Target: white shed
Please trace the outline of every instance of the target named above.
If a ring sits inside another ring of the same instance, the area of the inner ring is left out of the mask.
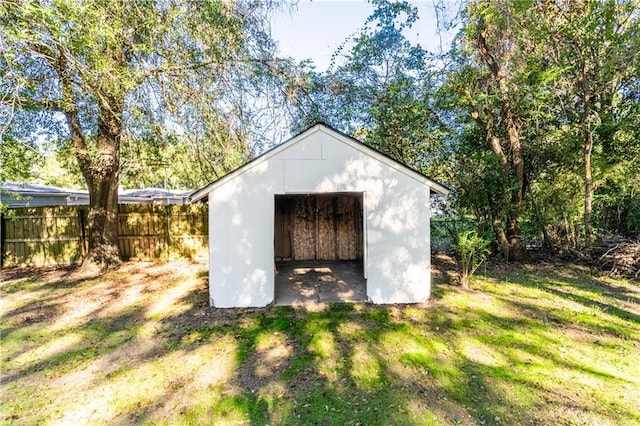
[[[367,297],[373,303],[413,303],[425,301],[430,295],[430,192],[448,195],[448,189],[418,172],[347,136],[324,124],[319,123],[193,194],[192,202],[209,199],[209,281],[210,305],[218,307],[264,307],[274,301],[275,287],[274,272],[277,259],[362,259]]]

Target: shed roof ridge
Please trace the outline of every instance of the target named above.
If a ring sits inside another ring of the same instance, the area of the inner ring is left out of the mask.
[[[431,188],[444,195],[448,194],[449,188],[439,183],[413,168],[402,162],[397,160],[382,152],[343,132],[324,122],[318,121],[301,132],[278,144],[246,163],[238,167],[220,178],[193,192],[190,198],[191,203],[197,201],[203,198],[214,188],[262,163],[282,151],[300,142],[310,135],[318,131],[322,131],[328,134],[333,133],[340,137],[344,138],[351,143],[357,144],[358,148],[352,147],[377,160],[383,162],[389,166],[396,165],[400,166],[400,171],[407,175],[406,171],[418,176]],[[372,153],[383,158],[376,158]],[[360,151],[360,147],[365,148]]]

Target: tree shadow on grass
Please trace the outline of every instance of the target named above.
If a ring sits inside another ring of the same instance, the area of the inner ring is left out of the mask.
[[[241,344],[236,380],[237,392],[224,398],[212,407],[212,412],[227,414],[232,410],[240,410],[252,424],[276,423],[285,424],[422,424],[426,421],[467,424],[484,423],[496,423],[495,417],[512,418],[509,411],[520,412],[496,391],[487,399],[491,378],[478,369],[468,368],[457,373],[441,366],[436,347],[427,350],[434,355],[422,365],[414,360],[405,371],[397,371],[394,366],[405,351],[394,354],[387,341],[389,335],[403,335],[417,345],[424,345],[429,339],[417,338],[405,324],[394,319],[385,307],[366,308],[358,312],[353,308],[339,312],[303,313],[296,311],[271,311],[250,314],[256,320],[253,327],[245,328],[232,325],[225,328],[225,332],[239,337]],[[259,337],[265,333],[282,333],[287,342],[295,342],[286,362],[286,368],[277,369],[267,381],[242,379],[243,370],[248,370],[250,377],[258,366],[269,361],[254,356]],[[478,405],[479,397],[477,391],[467,393],[464,389],[475,380],[484,383],[484,405]],[[276,382],[286,382],[283,394],[274,397],[267,392]],[[516,418],[531,423],[537,418],[530,413]],[[417,373],[417,366],[432,371],[425,376]],[[355,330],[353,334],[346,331],[351,328]],[[456,355],[462,362],[464,357]]]
[[[557,368],[565,368],[588,376],[628,383],[623,379],[588,365],[563,359],[556,350],[563,342],[548,336],[545,330],[566,321],[561,317],[555,318],[536,306],[501,298],[502,302],[513,306],[520,316],[510,317],[472,310],[456,311],[444,306],[431,306],[422,312],[422,321],[406,322],[407,317],[395,318],[390,308],[361,305],[333,305],[325,311],[311,312],[289,308],[236,310],[231,312],[209,311],[208,324],[197,331],[203,339],[175,346],[172,350],[195,350],[220,336],[233,337],[238,344],[236,370],[233,378],[222,386],[222,395],[207,408],[191,408],[191,414],[226,417],[235,413],[253,424],[421,424],[425,423],[496,424],[537,424],[572,419],[571,415],[583,415],[594,408],[562,393],[557,401],[549,401],[547,396],[555,391],[542,385],[540,376],[529,377],[526,371],[534,361],[523,360],[520,355],[527,354],[527,359],[541,359]],[[498,365],[485,364],[469,356],[463,342],[468,338],[490,347],[504,364]],[[260,338],[279,334],[289,350],[276,366],[266,353],[259,351]],[[169,325],[189,323],[194,317],[191,311],[167,320]],[[531,335],[532,342],[513,340],[519,332]],[[149,409],[145,418],[153,422],[155,411]],[[638,418],[634,412],[627,412],[628,418]],[[265,365],[270,372],[257,372]],[[404,340],[394,344],[393,337]],[[509,388],[519,397],[510,395]]]
[[[30,291],[34,291],[34,283],[42,280],[45,276],[49,276],[53,273],[61,277],[66,275],[76,269],[76,266],[62,267],[41,267],[37,268],[31,267],[19,267],[4,267],[0,272],[0,282],[2,282],[2,292],[9,294],[29,289]]]
[[[261,310],[248,310],[232,312],[211,314],[213,324],[199,330],[183,331],[183,337],[197,331],[203,338],[196,343],[186,340],[170,349],[175,351],[194,350],[221,335],[233,337],[237,343],[235,375],[223,387],[220,398],[205,409],[194,407],[186,411],[185,416],[190,417],[196,412],[214,419],[218,416],[223,417],[237,415],[253,424],[275,423],[280,424],[356,424],[357,420],[362,424],[410,424],[398,410],[403,404],[402,395],[383,385],[386,381],[384,369],[379,377],[372,378],[371,388],[367,389],[357,385],[347,372],[353,369],[352,346],[341,338],[338,329],[345,321],[351,322],[360,316],[350,308],[341,314],[332,313],[329,319],[326,312],[312,313],[286,308],[269,308]],[[321,354],[313,346],[325,344],[319,338],[333,340],[335,345],[330,353]],[[386,402],[366,412],[370,399],[381,399]],[[175,317],[168,325],[183,325],[185,318]],[[156,413],[151,409],[143,415],[146,420],[153,421]],[[273,337],[284,344],[272,348],[267,340]],[[328,361],[335,362],[335,371],[326,366]]]
[[[613,285],[596,277],[581,275],[569,276],[552,273],[547,273],[540,276],[530,272],[526,272],[513,279],[520,285],[524,287],[534,288],[556,297],[560,300],[573,302],[591,310],[595,314],[574,313],[575,317],[572,322],[577,322],[594,330],[606,333],[613,336],[628,339],[638,335],[640,322],[640,315],[634,312],[640,304],[633,302],[639,299],[629,295],[639,293],[627,286]],[[566,313],[552,307],[544,311],[534,312],[539,318],[550,319],[556,322],[569,322],[561,315]],[[533,311],[533,306],[511,301],[518,309]],[[614,320],[608,319],[608,315]]]
[[[640,315],[638,315],[620,308],[609,303],[605,303],[580,295],[559,289],[553,286],[545,286],[545,291],[549,292],[558,296],[581,304],[586,307],[599,309],[608,314],[619,318],[626,321],[631,321],[640,324]]]
[[[67,313],[68,308],[64,302],[64,298],[78,290],[82,283],[90,280],[80,279],[69,281],[65,278],[68,274],[63,274],[60,279],[41,285],[32,285],[37,279],[27,281],[31,283],[29,289],[29,296],[19,300],[19,304],[8,310],[0,317],[0,336],[6,340],[15,332],[20,332],[27,335],[35,334],[39,335],[50,334],[49,330],[52,325]],[[81,315],[80,323],[75,324],[76,328],[81,329],[83,324],[101,316],[103,311],[108,308],[108,305],[102,304],[97,301],[93,307]],[[117,289],[108,289],[103,292],[100,297],[107,301],[111,299],[116,299],[121,295]],[[12,353],[13,357],[19,356],[20,352]],[[81,300],[78,304],[83,304],[87,302]],[[42,293],[42,289],[47,291]]]
[[[13,289],[20,294],[13,298],[17,303],[0,317],[3,375],[0,381],[4,395],[24,395],[26,389],[31,389],[32,401],[8,398],[3,405],[2,415],[8,413],[7,418],[24,417],[29,410],[25,411],[24,407],[35,404],[39,408],[28,414],[35,423],[51,416],[49,404],[43,405],[37,395],[48,400],[55,398],[47,395],[49,384],[65,377],[82,377],[83,394],[76,397],[83,399],[103,383],[107,382],[114,372],[125,371],[128,365],[141,366],[158,354],[164,353],[163,339],[140,348],[139,341],[150,341],[146,337],[140,340],[140,332],[147,326],[153,327],[154,321],[149,320],[149,307],[142,292],[129,291],[131,287],[143,285],[158,286],[157,279],[149,284],[136,282],[138,275],[128,274],[121,278],[121,290],[108,287],[109,274],[102,280],[83,279],[69,280],[65,271],[50,271],[50,276],[38,270],[33,278],[19,276],[17,283],[26,283]],[[201,288],[196,288],[191,293],[200,293]],[[164,272],[165,279],[171,275]],[[166,290],[170,296],[172,288]]]
[[[569,370],[585,376],[627,384],[626,380],[584,363],[564,360],[558,352],[564,341],[549,336],[548,328],[566,324],[566,319],[544,311],[536,305],[503,298],[519,315],[515,317],[468,309],[457,311],[452,307],[434,305],[423,309],[421,320],[408,322],[406,316],[396,317],[391,311],[402,312],[403,308],[374,307],[365,305],[333,305],[325,311],[311,312],[289,308],[232,310],[207,310],[206,293],[182,298],[193,308],[163,321],[164,330],[174,343],[166,351],[195,351],[222,338],[230,338],[237,344],[234,373],[208,404],[186,407],[185,416],[239,418],[254,424],[274,423],[283,424],[417,424],[439,422],[469,424],[533,424],[572,421],[583,415],[602,418],[602,412],[588,414],[595,407],[543,384],[549,377],[529,373],[539,363]],[[264,337],[278,336],[286,353],[279,358],[261,347]],[[468,345],[491,348],[489,355],[469,353]],[[142,417],[149,421],[157,419],[158,411],[149,406]],[[638,420],[637,414],[622,407],[620,416]],[[530,341],[516,339],[519,333],[529,335]],[[566,298],[566,294],[552,293],[553,297]],[[558,395],[557,400],[549,401],[549,395]]]
[[[524,271],[516,276],[511,276],[512,280],[523,286],[537,288],[552,293],[565,299],[570,299],[586,306],[602,309],[622,319],[640,323],[640,315],[619,308],[612,303],[640,306],[640,286],[636,289],[631,285],[625,286],[612,284],[596,276],[587,275],[579,271],[572,274],[560,274],[549,271],[538,273],[534,271]],[[564,289],[577,289],[588,293],[594,297],[588,297]],[[601,302],[594,299],[604,297],[609,298],[611,303]]]
[[[27,362],[7,375],[3,375],[1,381],[3,385],[9,384],[33,373],[48,371],[55,375],[59,375],[69,371],[81,369],[93,362],[99,357],[122,345],[135,337],[138,328],[130,326],[139,322],[143,315],[143,309],[139,307],[110,316],[105,316],[89,321],[73,331],[80,335],[76,343],[72,345],[63,345],[59,350],[51,345],[55,338],[41,343],[40,348],[33,348],[12,354],[12,357],[16,358],[30,350],[38,351],[38,349],[47,348],[51,354],[47,356]]]
[[[495,424],[534,424],[572,421],[571,412],[584,413],[594,407],[543,383],[544,376],[530,374],[533,368],[549,366],[567,369],[581,375],[622,384],[630,383],[595,366],[563,359],[557,350],[565,342],[548,334],[549,327],[571,325],[564,316],[546,313],[531,299],[518,300],[500,295],[493,296],[519,315],[494,314],[483,307],[458,309],[445,300],[426,306],[332,305],[319,312],[288,308],[222,310],[209,308],[205,271],[195,275],[198,282],[175,296],[181,281],[155,290],[151,284],[141,293],[143,298],[154,297],[155,292],[165,292],[171,306],[157,314],[153,304],[136,304],[92,313],[69,330],[83,336],[81,341],[10,373],[16,376],[2,386],[19,384],[28,377],[40,378],[45,369],[58,375],[101,366],[83,389],[82,401],[104,400],[106,404],[123,404],[115,414],[87,415],[85,421],[179,423],[247,422],[253,424],[422,424],[426,423]],[[153,391],[149,396],[133,395],[134,402],[115,395],[106,401],[103,393],[117,386],[135,387],[134,379],[151,381],[138,392]],[[212,379],[202,377],[229,361],[228,374]],[[152,280],[174,279],[165,272],[154,271]],[[620,415],[639,420],[637,414],[622,406]],[[445,285],[441,295],[459,291]],[[113,293],[110,297],[120,302],[125,293]],[[566,298],[565,294],[549,293],[551,297]],[[52,413],[45,408],[38,420]],[[55,306],[55,294],[46,302]],[[546,400],[557,392],[557,401]],[[36,324],[46,325],[46,317]]]

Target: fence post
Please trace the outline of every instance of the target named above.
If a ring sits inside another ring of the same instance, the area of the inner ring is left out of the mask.
[[[170,209],[170,205],[165,205],[164,208],[165,213],[166,217],[166,235],[165,239],[166,255],[166,259],[167,261],[171,260],[171,245],[170,247],[171,239],[170,235],[171,229],[171,220],[170,216],[171,214]]]
[[[0,213],[0,269],[2,268],[4,264],[5,252],[5,217],[4,213]]]
[[[80,229],[81,247],[81,252],[83,261],[87,253],[86,240],[86,231],[85,214],[83,206],[78,206],[78,213]]]

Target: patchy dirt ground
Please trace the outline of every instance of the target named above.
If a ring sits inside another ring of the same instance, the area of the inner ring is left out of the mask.
[[[51,269],[15,269],[2,272],[2,321],[3,356],[2,379],[3,394],[12,396],[4,399],[2,409],[5,419],[30,423],[38,419],[50,424],[86,423],[94,419],[117,419],[123,408],[112,404],[110,395],[115,389],[111,379],[128,370],[167,354],[168,336],[162,335],[166,322],[171,330],[187,330],[187,326],[207,319],[207,296],[205,266],[195,263],[124,263],[118,271],[110,273],[107,280],[78,276],[73,268]],[[149,379],[148,374],[159,374],[166,361],[154,366],[151,361],[147,374],[134,375],[140,386],[131,385],[130,392],[149,392],[149,398],[156,394],[142,384]],[[49,411],[54,399],[57,412]],[[18,397],[25,392],[31,393],[27,399]],[[124,418],[119,423],[127,423],[130,419]]]
[[[589,275],[588,268],[554,264],[508,265],[480,270],[475,290],[461,290],[448,284],[455,276],[455,264],[449,257],[434,258],[434,299],[422,305],[373,306],[364,304],[318,305],[305,310],[275,307],[255,309],[209,309],[206,265],[188,262],[155,263],[131,262],[99,278],[80,276],[73,268],[3,270],[0,276],[1,395],[0,424],[409,424],[632,424],[640,422],[640,367],[636,362],[640,347],[640,289],[629,282]]]

